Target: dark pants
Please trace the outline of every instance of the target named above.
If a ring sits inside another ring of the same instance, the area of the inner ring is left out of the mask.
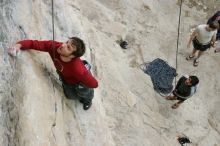
[[[89,88],[83,85],[78,85],[80,84],[74,85],[70,85],[63,82],[62,84],[65,96],[69,99],[71,99],[76,100],[76,99],[83,103],[86,103],[91,102],[94,96],[94,90],[93,88]]]
[[[195,37],[193,40],[193,47],[197,50],[201,51],[205,51],[211,47],[211,43],[210,42],[205,45],[201,44]]]
[[[62,81],[62,85],[64,92],[65,96],[69,99],[71,99],[76,100],[76,99],[83,103],[86,103],[91,102],[94,96],[94,90],[93,88],[89,88],[85,86],[80,84],[72,85],[65,83],[65,82],[61,77],[60,75],[60,80]],[[86,68],[90,71],[91,67],[91,65],[85,60],[82,61]],[[58,73],[59,75],[59,72]]]

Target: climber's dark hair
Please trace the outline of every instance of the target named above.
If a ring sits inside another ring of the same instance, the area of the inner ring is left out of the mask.
[[[71,54],[74,55],[76,57],[82,57],[80,56],[84,55],[86,48],[85,47],[85,43],[83,42],[84,41],[77,37],[71,37],[69,38],[71,41],[72,45],[76,46],[76,51],[75,51]]]

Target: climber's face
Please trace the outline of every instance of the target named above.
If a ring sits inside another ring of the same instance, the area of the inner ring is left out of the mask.
[[[72,54],[75,50],[76,52],[76,46],[72,44],[74,43],[70,42],[73,40],[68,40],[68,41],[63,43],[57,50],[57,51],[61,56],[68,57],[72,56]]]

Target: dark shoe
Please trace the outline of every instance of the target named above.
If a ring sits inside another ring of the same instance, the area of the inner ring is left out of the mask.
[[[83,104],[85,102],[81,99],[78,101]]]
[[[129,43],[125,41],[121,41],[120,44],[121,48],[126,49],[127,49],[128,44]]]
[[[191,143],[191,142],[188,137],[178,137],[178,139],[177,139],[182,146],[185,146],[183,145],[187,143]]]
[[[195,57],[190,55],[186,57],[187,62],[188,61],[193,59]]]
[[[91,106],[92,105],[92,101],[90,102],[83,103],[83,108],[84,110],[88,110]]]
[[[199,62],[197,58],[196,58],[193,63],[193,66],[196,67],[198,66]]]

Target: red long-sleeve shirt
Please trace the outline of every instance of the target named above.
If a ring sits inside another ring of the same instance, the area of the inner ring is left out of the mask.
[[[17,43],[22,45],[21,50],[23,50],[32,49],[41,51],[48,52],[52,59],[55,66],[60,73],[60,74],[62,78],[66,83],[74,85],[77,84],[81,83],[90,88],[94,88],[98,87],[98,83],[97,81],[87,69],[84,65],[79,57],[77,57],[73,58],[70,62],[64,62],[60,59],[60,55],[58,54],[57,49],[63,44],[60,42],[56,42],[55,40],[53,45],[53,41],[47,41],[27,40],[23,40],[18,42]],[[54,44],[54,48],[53,46]]]

